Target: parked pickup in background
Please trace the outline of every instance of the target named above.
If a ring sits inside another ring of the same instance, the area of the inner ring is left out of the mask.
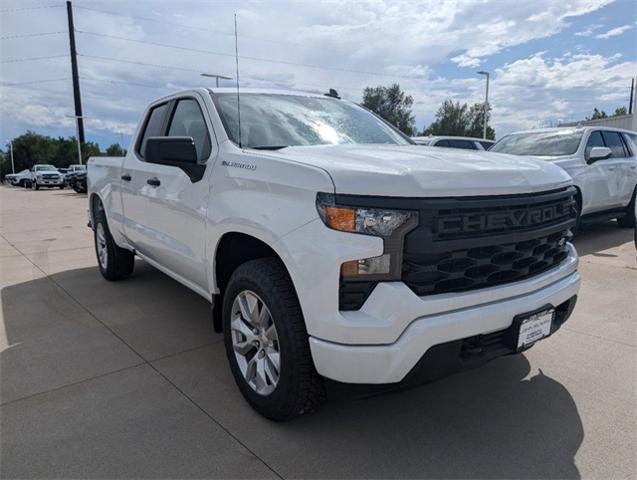
[[[53,165],[39,164],[35,164],[31,170],[30,187],[36,190],[46,187],[47,188],[57,188],[64,189],[64,175],[57,170]]]
[[[9,182],[11,185],[15,186],[26,187],[30,183],[31,177],[31,171],[28,169],[26,169],[16,174],[9,174],[5,175],[5,180]]]
[[[281,420],[313,410],[325,397],[323,377],[342,382],[372,384],[426,381],[509,354],[521,352],[558,330],[573,311],[580,283],[577,255],[569,240],[575,221],[575,189],[567,173],[548,162],[477,151],[422,148],[368,111],[335,96],[276,91],[242,90],[239,111],[235,89],[194,89],[154,101],[145,112],[125,157],[92,157],[88,163],[89,212],[100,272],[108,281],[130,277],[136,255],[212,302],[214,329],[223,332],[229,364],[239,389],[254,408],[270,419]]]
[[[525,131],[513,133],[504,137],[493,146],[490,151],[533,157],[559,166],[572,176],[577,192],[576,197],[579,223],[616,218],[620,227],[633,228],[636,222],[637,166],[637,133],[608,127],[583,127],[573,128],[567,127]]]

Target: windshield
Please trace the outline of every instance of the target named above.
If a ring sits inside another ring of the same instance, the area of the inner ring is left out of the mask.
[[[410,144],[410,141],[394,128],[364,109],[337,99],[326,97],[311,97],[298,95],[267,94],[241,93],[240,102],[241,140],[244,147],[259,148],[282,148],[286,146],[337,144]],[[238,144],[237,95],[232,93],[212,94],[212,96],[228,136],[234,143]]]
[[[57,171],[57,170],[54,166],[50,165],[38,165],[36,166],[35,167],[35,171]]]
[[[554,131],[543,131],[511,134],[504,137],[489,149],[489,151],[519,155],[548,156],[561,156],[574,154],[577,150],[583,134],[583,130],[556,130]]]

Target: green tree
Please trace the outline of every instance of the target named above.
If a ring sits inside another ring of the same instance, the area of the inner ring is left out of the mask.
[[[67,167],[68,165],[78,163],[77,152],[77,145],[75,137],[59,137],[55,138],[39,134],[32,131],[27,132],[13,139],[13,145],[15,169],[18,172],[24,169],[29,169],[35,164],[51,164],[57,167]],[[97,156],[101,155],[100,149],[98,144],[94,142],[87,142],[82,145],[82,154],[83,164],[91,156]]]
[[[119,144],[120,143],[114,143],[109,146],[106,150],[106,155],[109,156],[125,156],[127,152],[126,153],[126,149],[122,148]]]
[[[586,120],[592,120],[603,119],[611,117],[624,115],[628,114],[626,106],[622,106],[615,109],[614,113],[610,116],[606,114],[606,112],[595,107],[593,113],[591,117],[586,117]]]
[[[590,120],[603,119],[608,117],[608,116],[605,111],[601,110],[602,111],[598,110],[595,106],[593,113],[591,117],[586,117],[586,120]]]
[[[615,111],[612,116],[619,116],[626,115],[628,114],[627,109],[625,106],[623,106],[615,109]]]
[[[446,99],[436,113],[436,120],[423,130],[422,135],[442,135],[465,136],[481,138],[483,134],[484,116],[484,103],[477,103],[470,107],[466,103],[454,102],[450,99]],[[495,139],[495,131],[492,127],[487,126],[487,139]],[[490,106],[487,115],[487,125],[490,117]]]
[[[412,114],[413,97],[404,93],[401,89],[399,84],[396,83],[388,87],[379,86],[377,87],[365,87],[363,94],[363,100],[362,105],[378,115],[396,127],[407,135],[414,135],[415,131],[415,120]]]

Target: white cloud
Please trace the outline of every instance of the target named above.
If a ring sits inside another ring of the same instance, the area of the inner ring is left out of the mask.
[[[635,27],[632,25],[622,25],[624,26],[617,27],[610,30],[602,34],[599,34],[595,36],[595,38],[602,39],[608,39],[612,37],[618,36],[629,30],[633,29]]]
[[[637,60],[624,61],[620,55],[578,54],[565,55],[559,58],[547,58],[545,52],[539,52],[529,57],[512,62],[496,70],[492,88],[493,108],[493,118],[497,130],[506,131],[539,126],[548,120],[578,120],[591,113],[594,107],[599,107],[602,102],[625,102],[628,98],[631,77],[637,69]]]
[[[605,25],[601,24],[594,24],[581,31],[576,32],[575,34],[576,36],[587,37],[591,36],[594,32],[594,31],[599,29],[603,27]]]
[[[278,2],[264,3],[201,2],[195,10],[183,7],[176,14],[173,2],[74,2],[76,30],[228,54],[224,56],[119,40],[77,32],[82,95],[87,132],[130,134],[145,105],[153,99],[181,88],[198,85],[213,85],[198,75],[205,71],[235,76],[233,25],[233,12],[238,11],[242,85],[323,91],[335,87],[344,97],[358,102],[364,87],[398,82],[415,100],[414,110],[420,127],[429,122],[442,100],[482,101],[485,81],[467,70],[467,78],[441,78],[435,71],[450,60],[461,67],[474,68],[501,51],[554,35],[568,28],[572,18],[597,11],[613,0],[539,0],[518,2],[504,9],[502,0],[378,1]],[[583,98],[615,95],[615,85],[635,72],[634,62],[624,62],[619,58],[598,56],[586,50],[574,50],[574,54],[555,59],[539,53],[492,71],[494,122],[499,132],[537,123],[549,113],[576,114]],[[4,84],[0,126],[3,135],[9,136],[37,126],[45,126],[58,134],[74,134],[73,121],[64,118],[74,110],[69,81],[16,87]],[[1,16],[0,25],[3,36],[31,32],[65,31],[66,27],[65,8],[51,8]],[[11,83],[71,77],[68,57],[43,61],[2,65],[1,80]],[[65,54],[68,50],[66,34],[1,42],[3,59]],[[253,58],[266,58],[299,64],[329,66],[331,70],[257,61]],[[159,68],[88,57],[95,56],[188,69]],[[20,8],[24,1],[3,0],[3,8]],[[172,24],[150,22],[139,17],[151,18]],[[603,25],[591,25],[591,35]],[[110,16],[91,8],[117,13]],[[632,65],[633,73],[620,66]]]

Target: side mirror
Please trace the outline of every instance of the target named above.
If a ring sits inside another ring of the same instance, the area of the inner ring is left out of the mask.
[[[197,154],[193,138],[191,137],[181,137],[176,136],[172,137],[149,137],[146,141],[144,153],[144,159],[146,162],[171,166],[180,167],[188,167],[197,165]]]
[[[597,147],[592,147],[589,153],[588,158],[588,163],[592,163],[596,161],[608,158],[612,155],[611,149],[607,147],[603,147],[595,146]]]

